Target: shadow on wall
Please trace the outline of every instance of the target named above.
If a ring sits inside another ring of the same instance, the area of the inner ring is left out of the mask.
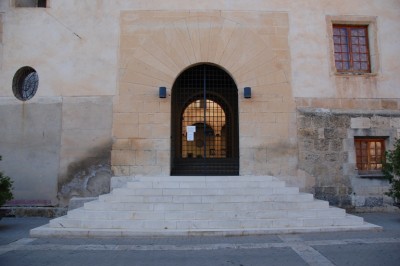
[[[62,182],[59,182],[57,196],[59,201],[59,205],[62,207],[68,206],[69,200],[73,197],[95,197],[110,192],[110,183],[112,175],[110,160],[111,162],[111,143],[104,148],[99,148],[95,149],[89,154],[96,154],[96,157],[88,157],[80,161],[74,162],[69,165],[64,178],[61,178]]]

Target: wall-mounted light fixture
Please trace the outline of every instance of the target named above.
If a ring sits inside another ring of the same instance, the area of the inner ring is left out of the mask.
[[[244,90],[244,98],[251,98],[251,87],[245,87]]]
[[[159,87],[159,98],[166,98],[167,96],[167,94],[166,87]]]

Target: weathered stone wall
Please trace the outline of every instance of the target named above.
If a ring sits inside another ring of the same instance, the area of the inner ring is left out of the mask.
[[[61,205],[67,205],[70,197],[88,197],[95,196],[106,193],[110,191],[111,165],[110,166],[112,139],[111,135],[112,129],[112,110],[113,102],[112,97],[106,96],[98,96],[94,97],[63,97],[61,147],[60,154],[61,158],[58,179],[58,200]]]
[[[383,178],[376,177],[366,178],[359,175],[356,169],[356,159],[354,143],[354,137],[386,137],[386,149],[393,148],[393,143],[398,131],[400,112],[393,110],[348,110],[313,108],[298,108],[299,168],[315,178],[315,185],[307,189],[314,192],[317,198],[327,200],[333,205],[348,208],[356,208],[360,210],[385,209],[391,205],[391,199],[383,194],[388,188],[388,181]]]
[[[108,192],[111,178],[110,153],[112,141],[111,137],[112,117],[112,97],[58,97],[56,98],[35,98],[27,102],[21,102],[15,99],[0,99],[0,153],[3,157],[1,164],[1,169],[14,180],[14,192],[15,200],[11,201],[10,205],[27,206],[32,206],[66,205],[72,196],[95,196]]]

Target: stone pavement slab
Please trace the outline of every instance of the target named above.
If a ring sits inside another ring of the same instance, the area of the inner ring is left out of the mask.
[[[20,239],[29,237],[29,233],[30,229],[40,226],[49,222],[49,218],[33,217],[15,218],[7,217],[0,220],[0,245],[5,245],[11,243]]]

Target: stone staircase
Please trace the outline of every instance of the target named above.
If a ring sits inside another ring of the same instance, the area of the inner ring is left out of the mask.
[[[66,236],[74,237],[89,236],[105,237],[110,236],[160,236],[183,235],[239,235],[308,232],[355,230],[381,230],[379,226],[366,223],[359,217],[346,214],[344,210],[329,206],[328,202],[314,199],[312,194],[300,193],[297,187],[286,187],[284,182],[272,176],[167,176],[165,177],[133,177],[122,187],[114,188],[110,194],[102,195],[96,200],[85,203],[83,207],[69,211],[67,215],[51,220],[49,224],[31,230],[31,237]]]

